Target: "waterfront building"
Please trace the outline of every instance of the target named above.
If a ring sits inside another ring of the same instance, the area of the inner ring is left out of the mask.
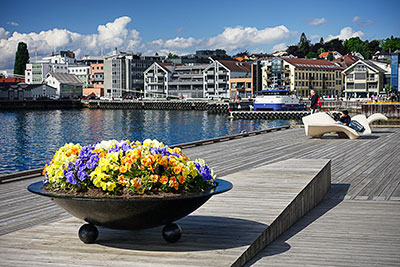
[[[69,51],[59,51],[54,53],[53,52],[51,56],[42,58],[42,59],[34,62],[26,64],[25,76],[25,80],[27,84],[42,84],[48,72],[59,73],[68,73],[68,65],[76,63],[75,55],[72,51],[68,50]]]
[[[289,70],[290,90],[297,94],[296,95],[304,97],[308,97],[312,88],[317,91],[319,95],[325,96],[336,97],[340,96],[342,92],[342,74],[343,68],[337,64],[326,60],[322,60],[298,58],[282,58],[282,69],[286,71]],[[287,78],[286,74],[283,78]]]
[[[243,95],[243,97],[251,97],[253,94],[253,83],[251,71],[251,64],[247,63],[230,60],[212,60],[212,63],[203,71],[204,83],[203,82],[204,97],[209,98],[234,98],[238,95]]]
[[[56,88],[57,92],[57,96],[61,98],[71,98],[80,97],[82,96],[83,88],[83,84],[79,78],[75,75],[74,74],[62,73],[48,73],[45,78],[44,83],[52,87]]]
[[[55,98],[57,95],[57,90],[49,85],[43,84],[28,84],[21,82],[5,82],[0,84],[0,100],[21,100],[30,99],[51,98]]]
[[[171,71],[170,67],[172,67],[175,65],[173,63],[161,62],[155,62],[144,71],[144,97],[158,98],[167,97],[168,93],[167,87],[169,79],[171,79]]]
[[[25,80],[27,84],[42,84],[48,72],[57,73],[68,73],[68,65],[66,64],[60,64],[56,63],[44,62],[38,61],[40,62],[30,63],[26,64],[25,76]]]
[[[68,73],[76,75],[81,81],[82,82],[84,87],[86,87],[89,85],[90,75],[90,66],[82,65],[68,65]]]
[[[85,88],[83,88],[83,94],[89,96],[93,94],[99,97],[104,95],[104,63],[100,63],[96,64],[97,63],[92,63],[90,66],[90,75],[89,86]]]
[[[391,86],[393,87],[394,91],[398,92],[400,87],[400,81],[399,77],[400,69],[400,63],[399,59],[400,51],[399,49],[392,54],[391,63]]]
[[[283,64],[285,63],[281,58],[277,57],[274,57],[261,60],[261,80],[262,90],[265,90],[278,87],[285,87],[290,88],[290,69],[288,64]]]
[[[146,69],[144,73],[145,81],[145,97],[171,97],[196,98],[203,98],[203,71],[210,64],[184,64],[162,63],[158,62],[152,64],[150,67]]]
[[[144,78],[143,73],[153,62],[160,61],[164,58],[157,56],[143,56],[129,52],[123,52],[116,50],[114,50],[112,55],[105,57],[104,66],[104,91],[105,96],[116,98],[120,98],[137,94],[143,92],[144,84]]]
[[[346,69],[342,72],[345,77],[345,96],[355,98],[369,98],[373,95],[384,93],[384,89],[390,80],[390,67],[387,63],[383,63],[371,60],[363,60],[361,59]]]

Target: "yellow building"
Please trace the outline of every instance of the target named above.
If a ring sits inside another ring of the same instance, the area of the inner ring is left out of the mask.
[[[343,86],[342,83],[342,71],[345,69],[327,60],[319,60],[299,58],[282,58],[283,62],[282,69],[286,70],[289,69],[290,73],[289,77],[290,81],[290,90],[295,92],[299,96],[305,97],[309,96],[311,89],[314,89],[320,95],[325,96],[336,97],[341,95]]]

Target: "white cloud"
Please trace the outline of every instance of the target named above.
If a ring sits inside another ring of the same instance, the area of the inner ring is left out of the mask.
[[[28,50],[32,53],[37,47],[38,57],[48,55],[55,50],[65,50],[69,49],[77,52],[77,54],[100,54],[101,50],[106,49],[110,50],[116,47],[123,49],[136,50],[141,44],[141,39],[137,30],[127,30],[127,24],[132,20],[126,16],[115,19],[113,22],[110,22],[105,25],[99,25],[97,29],[98,33],[88,35],[84,35],[63,29],[54,29],[40,32],[22,33],[14,32],[11,37],[5,29],[0,27],[0,68],[10,68],[14,62],[14,58],[18,42],[25,42],[28,46]]]
[[[15,22],[11,21],[7,22],[7,24],[15,27],[19,26],[19,24]]]
[[[287,49],[287,45],[284,43],[280,43],[275,45],[270,49],[270,53],[271,52],[284,51]]]
[[[282,25],[274,27],[267,27],[262,29],[258,29],[254,27],[246,27],[238,26],[225,28],[223,32],[214,36],[207,37],[199,39],[192,37],[176,37],[169,39],[160,39],[147,42],[143,42],[138,31],[134,29],[129,29],[128,25],[131,21],[130,17],[125,16],[116,19],[103,25],[99,25],[96,33],[86,35],[70,31],[66,29],[52,29],[39,32],[23,33],[15,32],[11,35],[5,29],[0,27],[0,69],[8,68],[12,68],[17,47],[18,42],[26,42],[32,58],[35,48],[37,48],[38,58],[49,55],[53,50],[71,50],[75,52],[77,57],[81,55],[100,55],[101,51],[106,54],[116,47],[120,50],[140,52],[150,55],[157,53],[161,55],[172,53],[180,55],[192,53],[197,49],[225,49],[228,53],[241,49],[254,49],[261,48],[266,44],[278,43],[291,37],[296,36],[297,32],[289,30],[286,26]],[[285,48],[287,44],[281,43],[275,46],[279,48]]]
[[[321,18],[319,18],[309,19],[309,23],[308,24],[312,26],[316,26],[324,24],[328,23],[327,22],[327,20],[323,17]]]
[[[364,34],[362,31],[355,31],[350,27],[346,27],[342,29],[341,28],[340,34],[335,36],[334,35],[330,35],[326,38],[326,42],[327,41],[338,38],[341,40],[345,40],[354,37],[360,37],[360,38],[365,35]]]
[[[206,41],[206,46],[211,49],[221,48],[230,51],[243,48],[250,46],[273,43],[293,36],[296,32],[291,31],[283,25],[282,25],[271,28],[266,28],[259,30],[254,27],[247,27],[245,28],[241,26],[232,27],[228,27],[220,34],[216,36],[209,38],[207,42]]]
[[[7,39],[9,35],[9,32],[4,29],[5,28],[0,27],[0,39]]]
[[[360,18],[359,16],[355,16],[354,18],[353,16],[352,22],[356,23],[357,22],[361,19]]]

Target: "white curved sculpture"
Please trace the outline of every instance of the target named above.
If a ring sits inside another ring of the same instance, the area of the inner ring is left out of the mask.
[[[355,139],[359,138],[362,134],[347,126],[342,125],[338,124],[334,119],[324,112],[319,112],[303,117],[302,120],[305,128],[305,132],[307,136],[315,137],[320,139],[324,134],[333,132],[337,134],[342,137],[344,135],[351,139]],[[365,122],[360,116],[360,118],[364,123],[359,122],[364,126]],[[370,135],[370,129],[368,125],[369,132],[365,133]]]
[[[387,121],[389,119],[386,116],[380,113],[377,113],[373,114],[367,118],[368,124],[370,125],[374,122],[379,120],[383,120]]]
[[[351,120],[354,120],[358,122],[363,126],[365,130],[364,131],[361,135],[369,135],[373,132],[372,131],[370,127],[370,125],[368,121],[368,120],[365,115],[357,115],[353,117],[352,116]]]

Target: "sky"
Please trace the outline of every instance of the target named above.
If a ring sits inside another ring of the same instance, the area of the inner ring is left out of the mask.
[[[39,1],[20,1],[3,3],[0,13],[0,70],[13,69],[16,49],[19,41],[27,42],[31,60],[50,55],[52,51],[73,50],[78,58],[87,55],[106,55],[116,48],[122,51],[132,51],[148,55],[173,53],[180,55],[189,54],[201,49],[224,49],[231,55],[246,50],[253,53],[269,53],[286,49],[287,45],[297,44],[303,31],[312,43],[318,42],[322,36],[325,41],[335,38],[346,39],[357,36],[364,40],[384,39],[391,36],[400,37],[400,1],[392,0],[375,1],[371,0],[340,0],[327,2],[319,1],[302,1],[286,0],[282,1],[254,0],[250,1],[224,0],[185,1],[181,0],[123,1],[116,0],[78,1],[43,0]]]

